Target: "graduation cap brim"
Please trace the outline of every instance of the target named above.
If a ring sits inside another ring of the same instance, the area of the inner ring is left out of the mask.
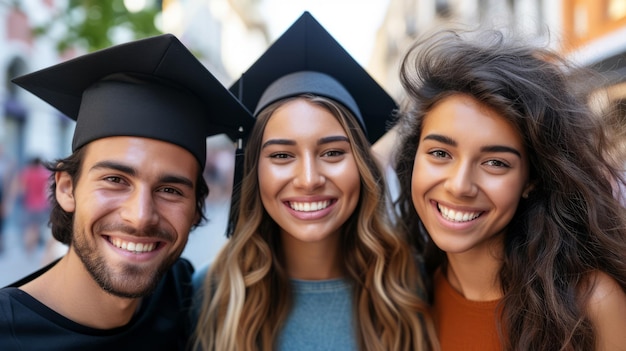
[[[393,99],[321,25],[309,12],[304,12],[266,51],[231,87],[230,91],[251,111],[256,111],[259,102],[266,89],[274,82],[280,78],[295,72],[310,71],[323,73],[333,78],[343,86],[356,102],[366,128],[366,133],[370,142],[374,142],[382,136],[388,129],[388,124],[397,105]],[[335,96],[325,96],[331,99]]]
[[[254,120],[247,110],[202,64],[174,35],[165,34],[115,46],[78,57],[45,69],[16,78],[12,81],[34,94],[77,122],[73,150],[97,138],[120,135],[149,137],[168,141],[185,147],[197,157],[202,159],[207,136],[224,133],[234,140],[243,136],[253,125]],[[135,85],[134,78],[138,78],[142,82]]]

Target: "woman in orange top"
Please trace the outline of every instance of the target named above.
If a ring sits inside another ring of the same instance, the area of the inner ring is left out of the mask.
[[[402,136],[396,166],[401,188],[398,204],[407,230],[413,233],[414,245],[423,253],[442,350],[613,350],[626,348],[626,212],[618,200],[617,188],[625,182],[606,151],[612,148],[608,133],[586,105],[588,96],[579,96],[572,86],[574,69],[562,58],[547,49],[533,47],[496,31],[473,33],[443,31],[418,43],[409,51],[402,64],[401,77],[408,99],[399,130]]]

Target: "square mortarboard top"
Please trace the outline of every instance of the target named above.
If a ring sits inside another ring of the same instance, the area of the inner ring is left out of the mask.
[[[243,136],[253,124],[254,120],[247,110],[204,66],[176,37],[170,33],[110,47],[13,79],[15,83],[34,94],[77,122],[72,143],[72,152],[93,140],[113,136],[136,136],[156,139],[176,144],[190,151],[204,168],[206,157],[206,136],[224,133],[234,140]]]
[[[287,97],[310,93],[330,98],[344,105],[353,113],[365,131],[369,141],[373,143],[385,133],[397,104],[387,93],[313,17],[309,12],[304,12],[229,89],[256,116],[259,111],[276,101]]]

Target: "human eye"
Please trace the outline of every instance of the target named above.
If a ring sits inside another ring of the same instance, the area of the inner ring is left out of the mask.
[[[489,167],[500,168],[510,168],[510,165],[507,163],[503,161],[495,159],[492,159],[487,161],[483,163]]]
[[[172,187],[164,187],[159,190],[162,192],[168,194],[177,195],[181,196],[184,194],[179,189]]]
[[[328,150],[323,153],[322,156],[327,157],[339,157],[344,155],[345,153],[346,155],[346,151],[342,150]]]
[[[278,165],[287,164],[291,162],[295,157],[293,153],[285,151],[275,151],[271,152],[269,152],[266,156],[270,163]]]
[[[445,151],[440,149],[436,149],[436,150],[429,151],[428,154],[436,158],[440,158],[441,159],[450,157],[449,153]]]
[[[114,190],[125,189],[129,183],[125,177],[118,175],[112,175],[102,175],[97,178],[101,188],[105,189]]]
[[[269,153],[269,158],[274,159],[286,159],[290,158],[290,155],[288,153],[282,152],[275,152],[270,154]]]
[[[107,182],[121,184],[119,183],[123,183],[123,179],[121,177],[117,176],[105,176],[107,177],[103,177],[103,180]]]

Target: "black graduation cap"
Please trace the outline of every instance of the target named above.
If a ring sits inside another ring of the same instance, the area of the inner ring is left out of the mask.
[[[230,91],[256,116],[264,108],[270,104],[284,98],[309,93],[330,98],[342,104],[352,112],[363,128],[370,142],[373,143],[385,133],[397,104],[386,92],[321,25],[309,12],[305,11],[266,51],[231,87]],[[238,217],[238,205],[240,197],[239,183],[242,177],[243,162],[240,155],[236,157],[235,170],[235,180],[230,215],[227,227],[227,236],[231,236]]]
[[[270,46],[264,54],[231,86],[230,91],[256,116],[264,107],[280,99],[305,93],[312,93],[330,98],[341,103],[355,115],[365,130],[369,140],[372,144],[386,132],[393,112],[397,107],[396,103],[386,92],[349,54],[321,25],[309,12],[304,12],[298,20]]]
[[[167,141],[189,150],[198,160],[203,168],[206,160],[206,136],[225,133],[233,140],[244,137],[255,121],[247,110],[204,66],[176,37],[170,33],[115,46],[88,54],[14,79],[15,83],[34,94],[77,122],[72,145],[73,151],[96,139],[112,136],[137,136]]]

